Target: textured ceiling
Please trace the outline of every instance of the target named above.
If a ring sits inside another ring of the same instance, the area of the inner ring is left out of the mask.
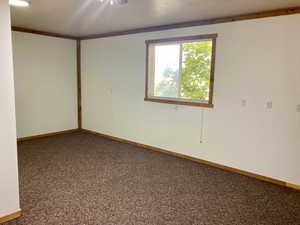
[[[125,5],[105,5],[99,4],[98,0],[30,0],[31,4],[29,8],[23,8],[11,7],[12,25],[28,28],[77,36],[82,36],[91,34],[125,30],[144,27],[198,20],[229,16],[292,7],[296,7],[300,6],[300,0],[129,0],[129,3]]]

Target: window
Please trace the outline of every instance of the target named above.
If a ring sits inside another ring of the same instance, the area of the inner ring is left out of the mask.
[[[173,104],[178,104],[199,106],[206,107],[213,107],[213,94],[214,72],[216,42],[217,34],[210,34],[208,35],[204,35],[176,38],[172,38],[156,40],[150,40],[146,41],[147,50],[146,75],[146,86],[145,101],[149,101]]]

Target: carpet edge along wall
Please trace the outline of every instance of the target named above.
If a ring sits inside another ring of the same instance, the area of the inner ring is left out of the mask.
[[[145,148],[145,149],[159,152],[177,157],[193,161],[199,163],[205,164],[210,166],[225,170],[235,173],[250,177],[267,182],[290,188],[297,190],[300,190],[300,185],[294,184],[289,183],[284,181],[269,177],[242,170],[235,168],[216,163],[198,158],[194,157],[168,150],[152,146],[139,143],[124,139],[96,132],[91,130],[85,129],[81,129],[81,131],[103,137],[112,140],[124,143],[133,145],[139,147]]]
[[[19,210],[15,212],[7,215],[5,216],[0,217],[0,224],[6,222],[10,221],[11,220],[15,219],[21,216],[22,212],[22,210]]]
[[[57,135],[78,132],[84,132],[92,134],[112,140],[124,143],[133,145],[139,147],[145,148],[145,149],[159,152],[177,157],[208,165],[214,167],[243,175],[250,177],[267,182],[294,189],[296,190],[300,190],[300,185],[294,184],[289,183],[284,181],[261,175],[231,167],[216,163],[186,155],[178,153],[168,150],[152,146],[139,143],[121,138],[116,137],[96,132],[91,130],[85,129],[73,129],[64,131],[45,134],[41,135],[19,138],[16,140],[19,142],[32,140]]]
[[[47,134],[43,134],[32,136],[27,137],[17,138],[17,142],[32,140],[46,137],[58,135],[63,134],[78,132],[81,130],[77,128],[78,129],[73,129],[61,131],[48,133]]]

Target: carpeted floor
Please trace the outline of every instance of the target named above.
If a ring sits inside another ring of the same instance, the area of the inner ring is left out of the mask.
[[[112,141],[89,134],[81,133],[74,133],[19,143],[19,160],[21,205],[23,216],[4,225],[134,225],[300,225],[300,192],[215,168],[125,144]]]

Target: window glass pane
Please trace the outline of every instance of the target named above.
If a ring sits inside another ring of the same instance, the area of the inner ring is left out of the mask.
[[[181,90],[180,88],[182,98],[191,99],[196,99],[204,101],[208,101],[209,99],[210,76],[211,70],[212,47],[212,40],[206,41],[192,42],[182,43],[182,58],[181,81]]]
[[[159,45],[155,46],[155,59],[154,92],[154,96],[163,97],[178,97],[179,67],[180,48],[180,44],[168,44],[166,45]]]

